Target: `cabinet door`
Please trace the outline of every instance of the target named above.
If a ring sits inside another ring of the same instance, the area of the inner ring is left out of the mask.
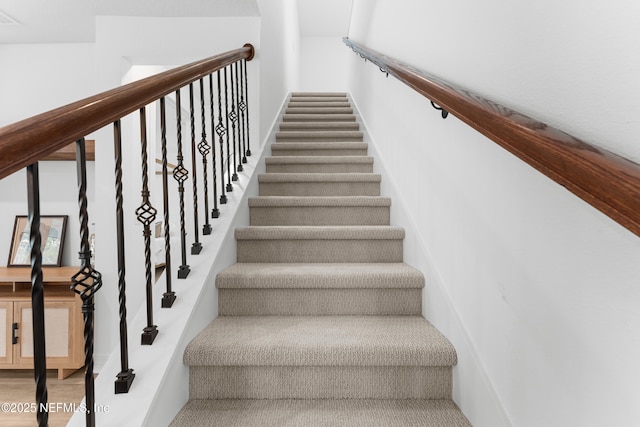
[[[45,343],[47,358],[47,368],[66,366],[74,364],[75,347],[74,337],[76,333],[75,328],[77,324],[75,317],[78,315],[75,302],[71,301],[45,301]],[[33,346],[32,313],[31,304],[27,302],[15,302],[14,307],[15,321],[19,323],[20,337],[14,357],[14,363],[33,366]]]
[[[12,363],[12,335],[13,313],[13,302],[2,301],[0,304],[0,364],[8,364]]]

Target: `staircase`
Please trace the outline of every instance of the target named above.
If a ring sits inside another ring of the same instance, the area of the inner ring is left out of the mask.
[[[452,399],[452,367],[456,362],[456,353],[450,342],[421,316],[422,273],[403,263],[404,230],[390,225],[390,199],[380,196],[380,176],[373,173],[373,165],[346,94],[330,93],[293,93],[272,149],[272,157],[266,158],[266,174],[259,176],[259,196],[249,200],[251,226],[235,230],[238,263],[219,273],[215,281],[219,291],[219,316],[188,345],[183,359],[190,370],[190,399],[170,426],[470,426]]]

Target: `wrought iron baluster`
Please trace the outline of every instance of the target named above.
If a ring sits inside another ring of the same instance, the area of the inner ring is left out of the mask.
[[[85,141],[82,139],[76,142],[76,160],[78,171],[78,204],[80,208],[80,251],[81,269],[76,278],[74,291],[79,293],[81,298],[84,292],[86,298],[93,299],[93,295],[102,284],[102,275],[91,266],[91,246],[89,240],[89,217],[87,211],[87,200],[86,193],[87,181]],[[120,322],[120,373],[116,376],[115,387],[115,394],[127,393],[135,377],[133,370],[129,368],[129,342],[127,328],[127,302],[126,285],[124,277],[124,265],[120,269],[120,252],[124,260],[124,238],[118,242],[118,295]],[[116,171],[116,207],[119,211],[118,216],[122,216],[122,167],[116,166],[120,171],[120,176]],[[114,147],[116,147],[116,163],[121,161],[120,150],[122,139],[120,122],[115,122],[114,127]],[[87,291],[87,287],[94,283],[94,289]],[[91,372],[91,381],[93,384],[93,372]],[[85,358],[89,352],[85,349]],[[117,227],[122,227],[121,221]],[[87,373],[87,381],[89,378],[89,373]]]
[[[237,71],[237,67],[234,67],[235,64],[231,64],[230,67],[231,102],[231,106],[229,112],[229,118],[231,122],[232,130],[233,161],[233,166],[234,172],[232,177],[232,181],[238,181],[239,178],[237,172],[237,154],[236,127],[238,116],[236,109],[235,100],[235,89],[237,82],[237,72],[235,80],[234,78],[234,68]]]
[[[163,205],[163,211],[164,215],[163,224],[163,229],[165,244],[165,271],[166,291],[163,295],[161,307],[170,309],[177,296],[172,289],[172,271],[171,258],[169,200],[168,175],[167,143],[166,132],[166,105],[165,96],[160,99],[161,146],[162,158]],[[153,314],[150,308],[151,294],[151,288],[147,288],[147,326],[144,331],[148,329],[150,333],[157,328],[153,323]]]
[[[150,193],[148,187],[148,166],[147,143],[146,120],[146,110],[144,106],[140,111],[141,160],[142,172],[142,192],[141,190],[142,204],[135,211],[137,219],[144,227],[143,232],[145,248],[145,272],[147,320],[147,325],[143,330],[141,341],[143,345],[151,345],[158,333],[157,325],[153,325],[153,309],[152,286],[153,286],[151,264],[151,225],[156,219],[157,210],[150,204]]]
[[[85,363],[85,384],[86,426],[95,426],[95,415],[94,411],[95,405],[93,361],[94,331],[94,295],[102,287],[102,275],[91,266],[91,250],[89,240],[89,233],[86,188],[87,184],[86,173],[86,150],[84,137],[76,142],[76,156],[78,187],[78,197],[80,228],[80,247],[79,258],[81,262],[81,268],[71,279],[72,283],[71,289],[78,294],[83,302],[82,309],[84,319]],[[120,191],[121,189],[121,169],[119,176],[116,169],[116,188],[118,188],[118,179],[120,179]],[[114,127],[118,133],[120,127]],[[116,159],[116,168],[119,166]]]
[[[221,87],[220,70],[218,70],[217,75],[218,97],[218,109],[219,113],[218,118],[218,124],[215,128],[216,132],[219,136],[220,154],[220,163],[221,183],[220,187],[221,189],[220,204],[227,204],[227,197],[225,193],[224,163],[224,135],[226,134],[227,128],[223,124],[222,119],[223,115],[222,104],[222,94]]]
[[[204,88],[204,83],[202,77],[199,81],[201,108],[201,121],[202,127],[201,140],[198,146],[198,150],[202,157],[203,173],[204,210],[205,223],[203,226],[203,235],[210,235],[212,231],[212,228],[209,222],[208,212],[209,208],[208,183],[207,168],[208,163],[207,157],[212,147],[207,142],[205,109]]]
[[[248,94],[248,77],[246,65],[247,60],[243,58],[243,65],[245,77],[244,85],[245,84],[246,105],[247,117],[246,115],[247,133],[247,145],[246,156],[251,156],[250,143],[250,136],[249,115],[249,111],[248,107],[249,103]]]
[[[241,125],[239,121],[240,115],[240,102],[239,79],[239,64],[237,61],[234,65],[235,73],[235,87],[236,99],[237,103],[234,111],[235,115],[234,121],[237,126],[238,130],[237,147],[237,151],[241,154],[238,154],[237,165],[237,171],[242,173],[243,169],[242,160],[243,155],[242,144],[242,140]]]
[[[192,179],[193,201],[194,225],[194,230],[195,240],[191,248],[191,255],[198,255],[202,250],[202,245],[199,241],[199,229],[198,206],[197,172],[197,168],[195,130],[194,100],[193,83],[189,83],[190,114],[191,136],[191,147],[192,169]]]
[[[241,61],[240,66],[240,95],[239,108],[241,116],[241,120],[240,120],[242,131],[242,163],[247,163],[247,146],[246,148],[247,130],[245,124],[245,113],[247,106],[245,102],[244,84],[246,76]]]
[[[44,294],[42,268],[41,237],[40,228],[40,206],[39,173],[38,162],[27,167],[28,212],[31,252],[30,256],[31,264],[31,294],[33,339],[34,377],[36,385],[36,393],[37,417],[38,426],[43,427],[48,425],[48,413],[45,409],[48,401],[48,394],[46,382],[46,358],[45,337]]]
[[[184,183],[188,178],[189,171],[184,166],[182,148],[182,134],[181,111],[181,105],[180,88],[176,92],[176,110],[177,132],[177,164],[173,171],[173,176],[178,184],[180,211],[180,226],[182,263],[179,268],[178,273],[178,278],[183,279],[187,277],[190,272],[190,268],[187,264],[186,243],[185,215],[184,196]]]
[[[229,132],[226,133],[226,138],[227,154],[226,158],[227,164],[227,179],[226,192],[232,192],[233,188],[231,182],[231,173],[230,169],[231,165],[230,159],[231,155],[230,146],[229,136]],[[224,69],[225,102],[225,118],[226,130],[230,129],[229,128],[229,115],[228,92],[227,66]]]
[[[217,179],[215,145],[215,134],[217,130],[214,119],[214,98],[213,79],[213,75],[209,74],[209,81],[210,109],[212,144],[211,143],[212,163],[212,181],[213,191],[214,207],[211,213],[211,218],[217,218],[220,216],[220,212],[218,208],[217,185]],[[222,159],[222,153],[221,156]]]

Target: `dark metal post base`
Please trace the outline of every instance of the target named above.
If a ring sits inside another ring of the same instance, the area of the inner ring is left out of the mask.
[[[193,243],[191,249],[191,254],[194,255],[198,255],[202,250],[202,244],[198,242],[197,243]]]
[[[242,172],[244,170],[242,165],[240,162],[237,166],[237,171]]]
[[[203,229],[202,231],[203,235],[210,235],[212,232],[212,226],[209,224],[205,224],[204,226],[203,224]]]
[[[226,195],[222,195],[221,197],[220,195],[220,204],[225,204],[227,203],[227,199]]]
[[[220,214],[220,213],[219,209],[213,209],[211,213],[211,217],[215,219],[215,218],[219,218]],[[221,199],[220,198],[222,204],[222,197]],[[226,203],[226,199],[225,197],[225,201]]]
[[[187,265],[181,265],[178,270],[178,278],[181,279],[186,279],[190,272],[190,267]]]
[[[242,159],[242,163],[245,163],[245,165],[248,161],[245,155]]]
[[[128,393],[136,374],[133,373],[133,369],[129,369],[126,371],[120,372],[117,376],[115,383],[115,394],[119,394]]]
[[[163,295],[161,307],[164,308],[171,308],[176,298],[175,292],[167,292],[163,294]]]
[[[141,338],[141,344],[144,345],[151,345],[154,341],[158,333],[157,326],[155,325],[151,325],[153,326],[148,326],[143,329],[143,332]]]
[[[232,184],[228,183],[226,186],[226,190],[227,192],[231,192],[233,191],[233,187]],[[236,179],[237,181],[237,177],[236,175]]]
[[[249,150],[246,151],[246,156],[251,156],[251,151]]]
[[[238,181],[239,178],[238,177],[237,173],[234,173],[232,176],[232,181]],[[232,190],[227,190],[230,191]]]

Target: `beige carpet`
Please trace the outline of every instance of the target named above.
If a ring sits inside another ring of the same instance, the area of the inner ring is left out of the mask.
[[[219,292],[219,316],[188,345],[183,359],[190,372],[190,400],[171,423],[172,426],[470,426],[468,421],[452,400],[452,368],[458,360],[450,342],[421,316],[424,275],[403,262],[404,229],[390,225],[391,198],[380,196],[380,176],[373,173],[373,163],[347,97],[342,93],[293,93],[266,164],[266,173],[259,177],[259,195],[250,199],[250,226],[236,229],[237,263],[217,275],[216,282]]]

